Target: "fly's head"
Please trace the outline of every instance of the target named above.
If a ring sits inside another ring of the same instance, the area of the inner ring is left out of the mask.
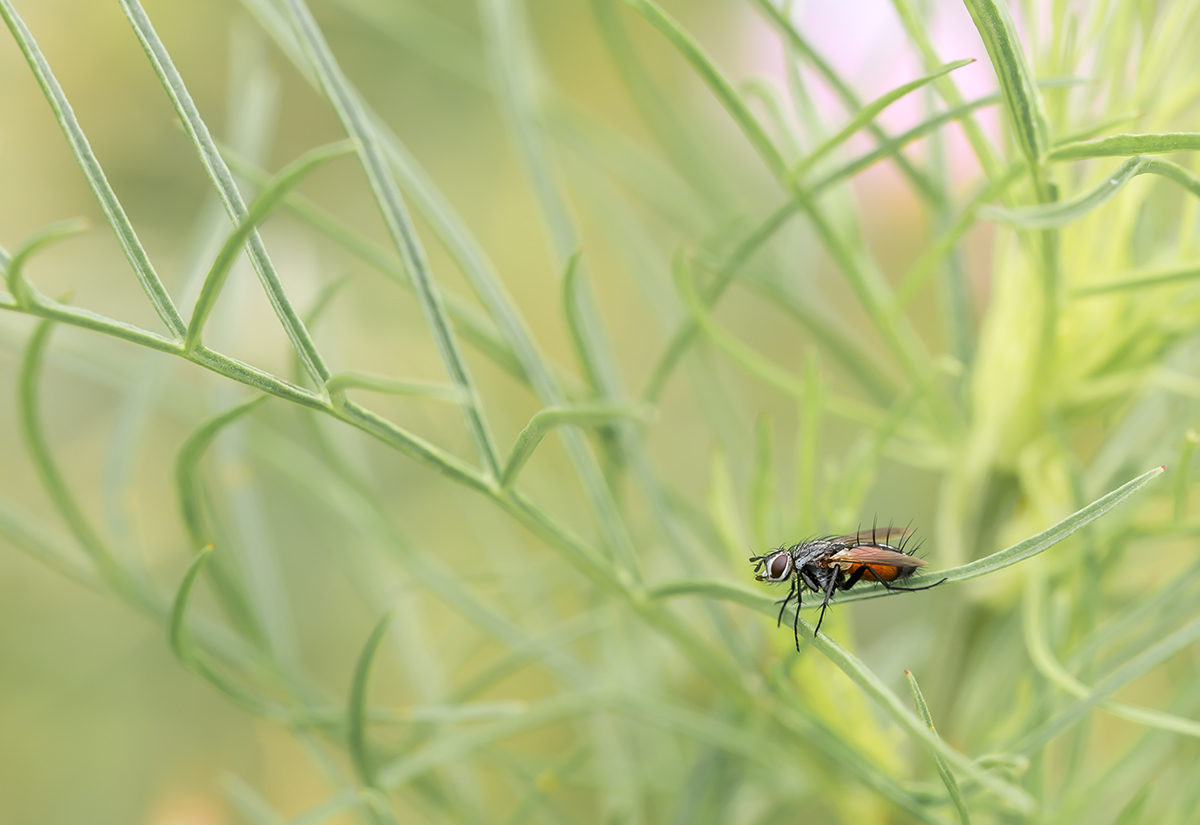
[[[779,582],[787,580],[792,574],[794,563],[791,553],[784,548],[763,556],[752,557],[748,560],[754,564],[755,576],[757,581]]]

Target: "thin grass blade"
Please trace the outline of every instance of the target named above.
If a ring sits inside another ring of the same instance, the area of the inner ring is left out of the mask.
[[[261,223],[266,220],[283,198],[306,177],[327,162],[354,151],[354,145],[348,141],[339,142],[311,150],[286,167],[268,183],[251,204],[246,213],[223,243],[204,281],[196,302],[185,339],[185,347],[190,352],[200,345],[203,328],[214,307],[227,277],[243,246]]]
[[[389,611],[379,620],[364,646],[357,660],[347,706],[347,726],[349,751],[356,773],[363,784],[369,788],[377,787],[375,771],[366,741],[367,709],[367,693],[371,671],[377,651],[393,615]]]
[[[36,232],[17,247],[11,258],[3,268],[10,293],[21,308],[29,308],[36,299],[37,292],[24,272],[25,265],[31,257],[46,246],[82,233],[90,229],[91,223],[85,218],[75,218],[48,226]]]
[[[152,265],[119,201],[107,180],[67,99],[33,37],[9,0],[0,0],[0,12],[34,74],[88,181],[118,239],[123,251],[142,287],[168,331],[176,339],[182,339],[186,329],[186,324]]]
[[[841,131],[827,139],[799,162],[793,169],[793,175],[801,176],[827,154],[835,149],[856,133],[872,122],[876,116],[896,101],[954,70],[975,62],[975,58],[968,58],[945,64],[931,73],[902,85],[872,101],[861,108]]]
[[[1056,147],[1049,152],[1047,160],[1053,162],[1088,159],[1101,157],[1147,155],[1200,150],[1200,131],[1150,134],[1123,134],[1088,140],[1075,141]]]
[[[970,825],[969,812],[957,781],[943,759],[935,752],[934,757],[938,773],[946,787],[948,793],[958,813],[961,825]],[[928,727],[931,732],[936,732],[931,715],[923,695],[915,678],[909,670],[905,671],[918,713],[921,719]]]
[[[337,405],[339,397],[343,398],[346,391],[352,389],[360,389],[392,395],[415,397],[447,402],[461,405],[470,401],[462,387],[458,385],[412,379],[397,379],[356,371],[348,371],[332,375],[326,383],[326,388]]]
[[[569,407],[546,408],[535,414],[517,438],[500,474],[500,486],[502,490],[511,488],[520,472],[544,437],[551,429],[562,426],[605,426],[616,420],[625,419],[646,422],[654,409],[644,405],[614,404],[606,401]]]
[[[1111,199],[1131,180],[1139,175],[1152,174],[1168,178],[1196,197],[1200,197],[1200,178],[1178,164],[1155,158],[1137,156],[1126,161],[1099,184],[1086,192],[1072,199],[1023,208],[1009,209],[997,207],[986,207],[979,210],[979,217],[1017,228],[1030,229],[1044,229],[1060,227],[1084,217]]]
[[[1176,285],[1193,281],[1200,278],[1200,265],[1193,264],[1173,268],[1151,270],[1131,273],[1095,284],[1074,289],[1071,294],[1076,298],[1086,298],[1116,293],[1131,292],[1163,286]]]
[[[1037,174],[1050,144],[1047,119],[1041,96],[1035,83],[1006,4],[992,0],[963,0],[984,43],[998,78],[1009,120],[1021,149],[1030,167]]]

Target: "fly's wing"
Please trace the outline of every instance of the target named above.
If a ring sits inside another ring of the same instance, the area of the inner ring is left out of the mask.
[[[871,566],[884,566],[905,569],[913,569],[928,564],[924,560],[902,553],[868,544],[848,547],[835,553],[830,557],[832,561],[859,564]]]
[[[911,535],[914,531],[908,528],[891,527],[862,530],[853,534],[834,537],[832,541],[841,544],[852,546],[883,544],[893,544],[893,541],[899,542]]]

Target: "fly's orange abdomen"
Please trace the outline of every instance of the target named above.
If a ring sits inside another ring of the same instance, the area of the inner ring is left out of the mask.
[[[881,565],[877,566],[858,564],[853,564],[843,568],[847,576],[851,576],[860,568],[865,568],[862,577],[863,580],[872,581],[885,581],[889,582],[901,577],[902,572],[912,572],[907,570],[903,571],[898,567]]]

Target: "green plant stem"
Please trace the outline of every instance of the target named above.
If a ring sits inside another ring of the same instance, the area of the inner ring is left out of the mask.
[[[120,0],[121,5],[175,110],[228,214],[235,225],[245,223],[248,211],[231,173],[224,162],[179,73],[141,6],[138,0]],[[308,332],[292,306],[257,230],[249,232],[247,243],[249,257],[277,317],[315,382],[323,383],[329,373]]]
[[[320,83],[322,90],[337,114],[348,136],[355,141],[360,161],[390,236],[413,283],[424,316],[444,364],[453,381],[462,388],[468,398],[476,398],[473,382],[446,314],[440,291],[434,281],[424,249],[394,180],[387,167],[382,145],[374,128],[348,83],[305,4],[299,0],[288,0],[288,7],[296,34]],[[494,479],[499,473],[499,459],[491,436],[481,412],[474,404],[464,403],[461,407],[477,451],[488,475]],[[330,378],[326,372],[320,378],[322,384]]]
[[[116,235],[124,254],[156,312],[174,339],[181,339],[186,332],[186,324],[154,269],[130,222],[109,183],[79,124],[69,103],[32,35],[9,0],[0,0],[0,12],[30,67],[97,199]]]

